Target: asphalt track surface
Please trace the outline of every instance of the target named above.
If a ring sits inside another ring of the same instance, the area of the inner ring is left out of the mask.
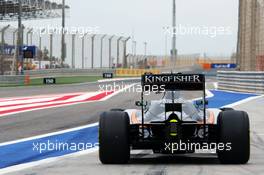
[[[263,110],[264,98],[261,98],[242,105],[235,108],[247,111],[251,117],[252,148],[251,159],[248,165],[220,165],[215,155],[197,155],[170,157],[161,155],[155,156],[146,152],[140,152],[132,156],[130,164],[126,165],[106,165],[101,165],[98,159],[98,153],[96,152],[76,157],[65,158],[59,162],[41,165],[36,167],[9,174],[32,174],[36,175],[65,174],[120,174],[145,174],[149,175],[178,174],[253,174],[264,174],[264,151],[263,147],[264,141],[264,131],[263,127],[264,121],[263,117],[264,115]],[[135,108],[134,103],[140,97],[138,93],[121,93],[105,101],[86,104],[81,104],[47,109],[0,117],[0,134],[1,132],[0,142],[4,142],[62,130],[97,122],[101,112],[112,108]],[[67,85],[39,87],[0,88],[0,97],[24,96],[50,94],[67,93],[93,91],[99,90],[98,83],[88,83],[76,85]],[[196,97],[190,94],[190,98]]]
[[[135,101],[140,100],[140,93],[132,92],[121,92],[115,96],[105,101],[80,104],[75,105],[52,108],[22,113],[6,116],[0,117],[0,131],[1,135],[0,139],[0,143],[44,134],[63,130],[98,122],[99,116],[101,112],[116,108],[126,109],[131,108],[135,108]],[[20,88],[0,89],[0,94],[5,94],[6,97],[16,97],[20,95],[23,96],[37,95],[65,93],[84,92],[99,91],[99,85],[105,85],[110,83],[89,83],[85,84],[72,85],[35,87]],[[125,84],[129,84],[140,83],[137,81],[128,81],[124,82],[117,82],[116,84],[123,86]],[[189,93],[189,98],[197,97],[197,94],[193,95],[194,94]],[[153,97],[149,96],[145,99],[160,99],[156,97],[158,96]]]
[[[40,110],[23,113],[0,117],[0,131],[1,135],[0,139],[0,143],[19,139],[49,133],[80,126],[86,125],[92,123],[98,122],[99,116],[101,112],[114,108],[135,108],[134,104],[136,100],[140,99],[139,93],[123,93],[118,94],[112,98],[108,99],[107,101],[87,103],[69,106],[65,106],[56,108],[51,108],[43,110]],[[51,86],[35,87],[4,88],[0,88],[0,93],[1,98],[6,97],[12,97],[25,96],[51,94],[70,93],[81,92],[89,92],[101,90],[99,86],[107,83],[83,83],[85,84]],[[135,81],[121,83],[123,82],[115,83],[120,85],[127,84],[135,83]]]
[[[263,147],[264,141],[264,130],[263,126],[264,122],[263,118],[264,114],[263,109],[264,99],[263,97],[235,107],[235,109],[248,111],[251,122],[251,158],[248,164],[244,165],[221,165],[215,155],[203,154],[194,155],[174,156],[154,155],[146,151],[138,152],[132,156],[130,163],[126,165],[102,165],[98,159],[98,153],[96,152],[79,156],[75,156],[61,159],[60,161],[44,164],[28,169],[23,170],[18,172],[14,172],[10,174],[19,175],[55,175],[62,174],[68,175],[73,174],[77,175],[92,174],[102,175],[106,174],[111,175],[121,175],[125,174],[138,175],[144,174],[145,175],[164,175],[169,174],[192,175],[234,175],[259,175],[264,174],[264,151]]]

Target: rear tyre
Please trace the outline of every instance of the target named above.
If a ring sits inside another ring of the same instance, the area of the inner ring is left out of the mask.
[[[218,157],[221,163],[226,164],[246,164],[248,161],[250,157],[250,137],[249,128],[250,130],[248,114],[243,111],[239,111],[229,110],[220,113],[218,118],[219,138],[219,144],[223,144],[225,145],[225,149],[221,148],[220,150],[219,146],[217,150]],[[229,145],[228,147],[226,146]]]
[[[111,111],[126,111],[124,109],[116,108],[112,109],[109,110]]]
[[[226,111],[235,110],[233,108],[225,107],[226,108],[221,108],[222,111]]]
[[[116,111],[112,111],[110,112],[105,112],[101,114],[99,124],[99,157],[100,161],[104,164],[124,164],[128,162],[130,158],[130,154],[129,133],[129,116],[124,112]]]

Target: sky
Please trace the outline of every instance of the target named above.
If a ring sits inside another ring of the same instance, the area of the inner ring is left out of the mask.
[[[162,27],[171,26],[172,18],[172,0],[96,0],[68,0],[67,2],[71,7],[70,17],[68,20],[68,25],[83,26],[99,26],[101,33],[105,33],[129,36],[134,34],[135,39],[138,43],[137,49],[139,53],[144,53],[144,41],[148,42],[148,52],[152,54],[165,54],[165,43],[166,33]],[[205,26],[213,28],[216,27],[222,27],[230,29],[232,31],[227,34],[214,37],[203,35],[190,35],[192,34],[181,35],[177,37],[177,48],[179,53],[204,53],[220,55],[221,54],[230,54],[235,51],[237,36],[238,10],[238,0],[176,0],[177,25],[188,26],[194,26],[198,27]],[[170,48],[171,40],[168,35],[168,49]]]
[[[144,54],[144,42],[148,42],[147,53],[149,54],[162,55],[166,53],[169,54],[169,50],[171,46],[171,28],[165,29],[172,24],[172,0],[96,0],[66,0],[66,2],[71,8],[65,23],[69,27],[73,27],[96,28],[98,33],[113,35],[134,36],[135,41],[137,41],[137,54]],[[197,53],[211,55],[229,55],[236,50],[238,15],[238,0],[176,0],[176,20],[178,32],[177,35],[177,48],[179,54],[190,54]],[[60,25],[60,19],[51,19],[42,21],[28,21],[24,23],[27,25],[35,26],[42,25]],[[128,52],[132,52],[131,39],[128,44]],[[180,33],[179,26],[181,26],[182,31]],[[183,30],[189,30],[189,33]],[[166,47],[166,39],[167,41],[167,50]],[[194,27],[196,32],[194,32]]]

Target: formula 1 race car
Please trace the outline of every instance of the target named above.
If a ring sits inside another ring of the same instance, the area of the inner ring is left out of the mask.
[[[121,164],[129,162],[131,149],[148,150],[153,150],[153,153],[177,155],[178,154],[195,153],[200,150],[215,150],[221,163],[226,164],[244,164],[248,162],[250,155],[250,147],[249,118],[247,113],[243,111],[239,111],[229,108],[218,109],[219,111],[215,119],[210,119],[210,109],[207,109],[208,102],[206,98],[205,77],[203,74],[183,74],[179,73],[175,74],[146,74],[142,75],[141,85],[142,90],[141,95],[141,100],[136,102],[136,106],[142,108],[136,116],[135,113],[129,114],[128,110],[116,109],[102,113],[100,117],[99,128],[99,155],[100,161],[104,164]],[[157,103],[161,106],[148,105],[144,99],[145,94],[150,91],[156,94],[165,93],[170,98]],[[191,92],[192,94],[200,92],[202,96],[200,99],[196,99],[193,103],[187,102],[177,95],[181,91]],[[157,111],[158,108],[163,109],[162,113],[156,113],[151,110]],[[192,106],[196,106],[195,110],[191,110]]]

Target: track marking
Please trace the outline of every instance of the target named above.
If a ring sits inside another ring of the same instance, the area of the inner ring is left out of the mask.
[[[141,80],[141,78],[139,77],[136,77],[132,78],[120,78],[108,79],[98,80],[97,82],[101,83],[108,82],[124,81],[133,80]]]
[[[240,105],[250,101],[258,99],[264,97],[264,95],[262,95],[260,96],[250,97],[243,100],[241,100],[237,102],[224,106],[222,107],[232,107]]]
[[[97,126],[98,126],[98,123],[95,123],[87,125],[74,128],[69,129],[56,132],[49,133],[41,135],[31,137],[23,139],[21,139],[13,141],[2,143],[0,143],[0,146],[4,146],[13,144],[27,141],[43,138],[52,136],[57,135],[64,134],[64,133],[76,131],[92,127]]]
[[[98,123],[95,123],[87,125],[74,128],[69,129],[56,132],[49,133],[41,135],[36,136],[23,139],[21,139],[13,141],[2,143],[0,143],[0,146],[4,146],[17,143],[33,140],[42,138],[56,135],[63,134],[65,133],[79,130],[92,127],[97,126],[98,126]],[[104,101],[116,95],[121,92],[115,91],[117,92],[112,93],[111,95],[107,96],[99,101]],[[128,87],[125,88],[128,88],[132,86],[134,86],[134,84],[133,84]],[[126,89],[121,90],[123,91]]]
[[[255,133],[255,135],[262,136],[264,136],[264,133]]]
[[[4,116],[27,112],[39,110],[51,108],[55,108],[60,107],[74,105],[80,104],[93,102],[97,101],[101,101],[106,95],[103,91],[103,93],[95,95],[96,96],[91,96],[91,97],[84,100],[76,101],[63,101],[55,103],[48,103],[40,105],[35,106],[33,105],[27,106],[23,108],[12,109],[4,111],[0,111],[0,116]],[[96,97],[96,99],[93,99],[93,97]],[[105,95],[101,97],[100,97],[101,95]],[[113,93],[112,91],[111,93]]]
[[[73,93],[64,93],[54,94],[40,95],[30,96],[32,97],[26,96],[14,97],[10,97],[0,98],[0,102],[12,101],[23,100],[29,100],[35,98],[33,99],[41,98],[56,97],[64,95],[73,95],[87,93],[85,92],[77,92]]]
[[[44,102],[38,102],[30,104],[22,104],[15,106],[8,106],[1,108],[0,109],[0,117],[5,116],[13,115],[15,114],[29,112],[39,110],[54,108],[57,108],[67,106],[82,104],[87,103],[105,101],[121,92],[122,92],[131,87],[135,85],[136,84],[131,84],[122,89],[116,90],[118,91],[104,92],[100,91],[96,92],[85,93],[85,94],[74,97],[74,94],[73,97],[62,101],[53,99],[56,101]]]
[[[98,151],[98,147],[95,147],[87,150],[74,153],[73,153],[66,155],[58,157],[49,158],[38,161],[22,164],[9,167],[5,168],[1,170],[0,171],[0,175],[4,174],[9,173],[15,172],[30,168],[44,164],[52,163],[53,162],[57,162],[66,158],[70,158],[77,157],[79,156],[89,154]]]
[[[1,107],[0,105],[0,113],[1,115],[1,111],[14,110],[19,110],[24,108],[31,107],[38,108],[38,106],[45,105],[56,105],[56,104],[72,102],[72,103],[77,102],[85,101],[86,100],[94,96],[97,96],[105,93],[87,93],[77,96],[63,96],[56,99],[55,99],[48,101],[40,102],[30,103],[15,105],[5,107]]]
[[[78,156],[91,153],[96,151],[99,149],[95,147],[96,148],[92,148],[85,151],[82,151],[66,155],[58,157],[51,158],[45,159],[38,161],[18,165],[5,168],[1,170],[0,169],[0,174],[11,173],[9,172],[19,171],[24,169],[29,168],[43,164],[49,163],[61,160],[65,158],[70,157]],[[8,142],[0,144],[0,146],[2,146],[17,143],[21,142],[26,141],[32,140],[45,137],[56,135],[73,131],[78,131],[78,130],[90,127],[96,126],[99,124],[97,123],[89,125],[75,128],[74,128],[57,132],[29,138],[19,140],[15,141]],[[240,100],[244,102],[236,102],[232,104],[228,105],[229,106],[234,106],[253,100],[259,98],[264,97],[264,95],[262,96],[251,97],[244,99],[246,100]],[[105,100],[112,97],[107,96],[102,100]],[[110,95],[112,96],[116,95],[116,92]],[[214,95],[212,93],[208,95]],[[261,133],[261,135],[264,134],[264,133]]]
[[[211,91],[206,89],[206,98],[210,98],[214,97],[214,95]],[[200,97],[196,98],[190,100],[192,101],[201,100],[202,98],[203,97]]]
[[[77,152],[57,157],[54,157],[41,160],[28,163],[21,164],[5,168],[1,169],[0,170],[0,174],[4,174],[13,172],[17,171],[21,171],[21,170],[33,167],[43,164],[45,164],[59,161],[66,158],[77,157],[83,155],[92,153],[98,151],[98,147],[94,147],[87,150]],[[53,136],[76,131],[89,128],[96,126],[98,126],[98,123],[94,123],[87,125],[78,127],[65,130],[51,133],[46,134],[32,137],[27,138],[13,141],[2,143],[1,142],[0,146],[5,146],[18,143],[34,140],[43,138]]]
[[[10,108],[15,107],[19,106],[19,107],[27,105],[31,105],[45,103],[61,101],[65,101],[74,99],[74,97],[78,97],[82,95],[83,94],[77,94],[79,95],[75,94],[77,95],[71,95],[59,96],[55,98],[56,97],[44,98],[38,99],[26,100],[20,101],[22,100],[16,101],[7,102],[3,103],[3,102],[1,103],[0,101],[0,111],[2,111],[6,109],[12,109]]]

